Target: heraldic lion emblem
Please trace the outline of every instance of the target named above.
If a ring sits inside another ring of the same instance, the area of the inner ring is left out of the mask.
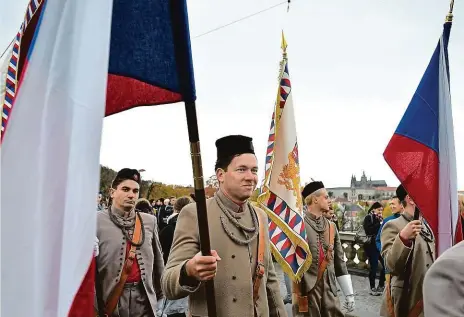
[[[298,209],[302,209],[303,205],[300,189],[299,161],[298,158],[298,147],[296,142],[293,149],[288,155],[288,164],[284,165],[279,175],[278,184],[285,186],[287,190],[291,190],[293,193],[293,195],[296,199],[296,205]]]

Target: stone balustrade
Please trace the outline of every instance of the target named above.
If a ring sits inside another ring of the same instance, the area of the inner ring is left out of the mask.
[[[368,259],[363,247],[359,245],[355,242],[355,238],[356,232],[352,232],[340,231],[340,238],[342,246],[344,253],[344,259],[346,263],[349,270],[359,274],[368,274],[369,266]]]

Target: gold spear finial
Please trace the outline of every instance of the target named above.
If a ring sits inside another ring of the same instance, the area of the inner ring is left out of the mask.
[[[445,21],[448,23],[451,23],[453,20],[453,12],[454,4],[454,0],[451,0],[450,5],[450,9]]]
[[[283,52],[284,57],[286,57],[286,52],[287,46],[288,46],[286,41],[285,38],[283,30],[282,31],[282,37],[281,48]]]

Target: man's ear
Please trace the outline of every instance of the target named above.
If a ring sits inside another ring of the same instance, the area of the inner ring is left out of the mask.
[[[220,183],[224,182],[225,172],[222,168],[218,168],[216,171],[216,176],[219,183]]]
[[[110,196],[113,200],[113,197],[115,190],[114,188],[110,188],[109,191]]]

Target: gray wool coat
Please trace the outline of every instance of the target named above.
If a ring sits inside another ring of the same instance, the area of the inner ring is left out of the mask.
[[[111,291],[115,286],[118,283],[125,260],[126,250],[126,239],[121,230],[111,220],[107,211],[97,212],[97,237],[99,240],[99,254],[97,258],[97,266],[103,289],[103,300],[106,302]],[[140,213],[142,217],[145,233],[145,240],[142,246],[136,248],[136,256],[141,272],[143,285],[154,314],[156,314],[157,300],[164,297],[160,284],[162,273],[164,269],[164,263],[160,243],[158,237],[158,230],[155,216],[144,213]],[[117,306],[113,315],[118,316],[118,308]]]

